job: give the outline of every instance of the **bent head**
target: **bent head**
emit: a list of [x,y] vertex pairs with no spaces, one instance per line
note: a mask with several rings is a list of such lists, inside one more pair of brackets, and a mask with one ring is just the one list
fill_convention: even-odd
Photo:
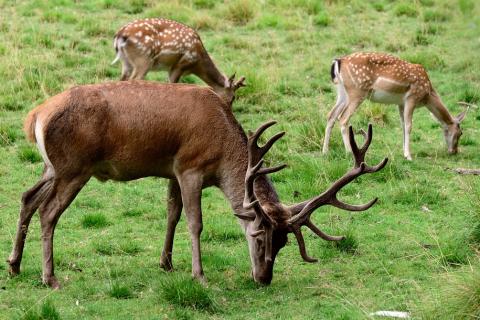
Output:
[[[283,136],[284,132],[279,133],[274,136],[262,147],[258,146],[257,142],[261,133],[276,122],[271,121],[263,125],[253,134],[248,139],[248,166],[245,179],[245,195],[243,203],[244,212],[235,214],[240,218],[247,238],[252,266],[252,275],[255,282],[267,285],[271,282],[273,275],[273,266],[278,252],[286,245],[289,233],[294,233],[299,246],[300,253],[303,259],[308,262],[318,261],[307,255],[301,227],[306,226],[321,238],[330,241],[342,241],[343,237],[328,236],[312,223],[310,216],[319,206],[330,205],[352,211],[363,211],[371,207],[378,200],[375,199],[364,205],[353,205],[347,204],[337,199],[337,192],[357,177],[365,173],[371,173],[381,170],[386,164],[387,158],[376,166],[370,167],[365,164],[364,158],[372,137],[372,127],[369,126],[368,134],[365,134],[365,145],[358,149],[353,136],[353,131],[350,126],[350,141],[355,162],[354,168],[332,184],[330,188],[318,196],[311,199],[292,206],[285,206],[280,203],[270,182],[265,175],[278,171],[286,167],[285,165],[268,168],[263,168],[263,157],[275,142]],[[261,196],[262,203],[257,199],[257,195]]]
[[448,153],[453,154],[459,153],[458,152],[458,148],[459,140],[462,134],[462,129],[461,131],[460,123],[464,120],[466,113],[468,109],[461,113],[456,117],[452,120],[454,120],[452,124],[448,125],[444,128],[444,135],[448,150]]
[[[252,275],[255,282],[266,285],[270,284],[273,276],[273,268],[276,256],[281,249],[286,245],[288,237],[288,228],[271,228],[269,223],[267,223],[260,218],[256,219],[255,214],[250,212],[251,216],[243,220],[244,227],[248,244],[252,268]],[[286,220],[287,212],[288,208],[284,208],[279,204],[271,204],[267,206],[263,206],[264,210],[267,207],[274,209],[267,214],[274,216],[281,217]],[[273,213],[273,210],[278,211]]]

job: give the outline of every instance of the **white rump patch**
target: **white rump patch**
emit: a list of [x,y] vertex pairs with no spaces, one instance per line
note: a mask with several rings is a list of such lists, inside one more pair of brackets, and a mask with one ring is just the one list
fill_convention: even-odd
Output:
[[54,172],[54,169],[52,164],[48,157],[45,146],[43,129],[41,121],[37,118],[35,125],[35,135],[37,146],[45,164],[46,164],[47,168],[47,174],[53,176]]

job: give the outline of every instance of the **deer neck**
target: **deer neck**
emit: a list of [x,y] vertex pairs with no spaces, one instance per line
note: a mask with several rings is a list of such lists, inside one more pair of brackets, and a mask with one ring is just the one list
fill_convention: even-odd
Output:
[[218,69],[208,54],[205,52],[203,55],[201,64],[199,64],[198,76],[216,91],[228,87],[228,79]]
[[436,92],[432,92],[431,95],[429,103],[427,103],[427,107],[437,120],[441,123],[443,127],[447,127],[453,124],[454,123],[454,119],[445,106]]

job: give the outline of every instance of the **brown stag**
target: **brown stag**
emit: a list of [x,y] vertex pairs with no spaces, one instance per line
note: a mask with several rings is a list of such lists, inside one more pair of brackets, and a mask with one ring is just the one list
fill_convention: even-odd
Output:
[[266,123],[248,138],[227,104],[209,88],[180,84],[161,84],[143,81],[130,81],[77,86],[49,99],[29,113],[25,122],[25,131],[29,140],[36,142],[45,164],[43,175],[37,184],[23,194],[18,228],[12,252],[8,260],[11,274],[18,274],[29,223],[34,212],[39,208],[43,247],[43,283],[58,289],[59,283],[54,275],[53,250],[53,238],[55,227],[61,215],[92,176],[102,181],[109,180],[125,181],[151,176],[164,177],[170,180],[168,192],[168,218],[165,242],[159,264],[166,270],[172,270],[172,252],[175,229],[183,207],[186,213],[192,248],[192,275],[200,280],[204,280],[200,247],[200,235],[202,228],[201,194],[204,187],[215,186],[221,189],[229,201],[245,232],[252,264],[252,274],[255,281],[266,284],[271,282],[275,258],[278,252],[286,243],[288,233],[295,233],[302,257],[307,261],[315,261],[307,255],[300,229],[304,224],[325,240],[339,240],[343,238],[329,236],[318,229],[309,218],[315,209],[326,204],[352,211],[366,210],[374,204],[376,199],[364,205],[355,206],[344,203],[336,198],[339,190],[362,174],[376,172],[385,166],[387,159],[372,168],[363,161],[372,137],[371,125],[364,146],[358,149],[351,129],[350,138],[355,160],[355,167],[333,184],[329,189],[313,199],[289,206],[283,205],[267,175],[285,167],[263,168],[263,156],[284,133],[278,133],[262,147],[257,146],[258,137],[275,122]]

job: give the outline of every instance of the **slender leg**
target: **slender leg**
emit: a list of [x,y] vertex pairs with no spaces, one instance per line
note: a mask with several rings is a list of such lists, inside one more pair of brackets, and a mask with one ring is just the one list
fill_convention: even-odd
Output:
[[164,246],[160,260],[160,265],[164,270],[170,271],[173,269],[172,256],[174,237],[176,227],[180,218],[181,212],[183,207],[181,193],[179,183],[175,180],[170,180],[169,184],[168,195],[168,204],[167,213],[168,217],[167,228]]
[[405,139],[406,135],[405,130],[404,110],[405,110],[403,103],[402,105],[398,105],[399,114],[400,118],[400,121],[403,133],[403,150],[405,150],[406,144]]
[[200,240],[200,235],[203,228],[202,219],[201,202],[202,178],[200,174],[190,171],[182,174],[178,179],[181,191],[183,205],[184,205],[186,215],[191,238],[192,252],[192,276],[204,284],[205,281],[201,259]]
[[22,203],[15,241],[12,251],[7,261],[10,265],[10,269],[9,271],[11,275],[17,275],[20,271],[20,266],[22,258],[24,246],[28,229],[32,216],[41,204],[48,196],[52,186],[53,177],[47,177],[44,170],[44,174],[40,181],[22,195]]
[[407,99],[404,109],[404,157],[408,160],[412,160],[410,149],[410,135],[412,127],[412,121],[413,113],[415,105],[413,101]]
[[181,76],[185,73],[185,70],[189,70],[188,69],[193,67],[194,64],[189,60],[184,57],[183,57],[179,59],[179,61],[172,66],[169,72],[169,80],[171,83],[175,83],[179,81]]
[[72,179],[59,178],[54,180],[51,193],[48,198],[44,201],[40,207],[40,219],[42,231],[43,261],[43,272],[42,277],[43,283],[57,290],[60,286],[54,274],[53,251],[53,238],[56,225],[61,215],[89,179],[89,175],[74,176]]
[[123,56],[121,60],[122,62],[122,70],[121,79],[119,80],[123,81],[128,80],[131,75],[133,69],[130,63],[129,63]]
[[340,116],[340,121],[341,132],[346,152],[351,152],[351,148],[349,140],[348,131],[348,123],[350,118],[356,110],[359,105],[363,102],[364,98],[363,96],[360,96],[356,97],[352,97],[344,111]]
[[173,68],[169,71],[169,81],[172,83],[177,83],[182,75],[183,74],[183,70],[180,68],[175,68],[171,67]]
[[141,64],[139,65],[135,65],[129,79],[132,80],[139,80],[144,79],[145,76],[148,72],[150,68],[150,65],[148,64]]
[[327,116],[327,125],[326,125],[324,141],[322,152],[324,154],[328,153],[329,139],[330,141],[331,132],[336,120],[347,104],[348,102],[348,97],[343,87],[340,83],[337,87],[337,100],[335,106],[331,110]]

